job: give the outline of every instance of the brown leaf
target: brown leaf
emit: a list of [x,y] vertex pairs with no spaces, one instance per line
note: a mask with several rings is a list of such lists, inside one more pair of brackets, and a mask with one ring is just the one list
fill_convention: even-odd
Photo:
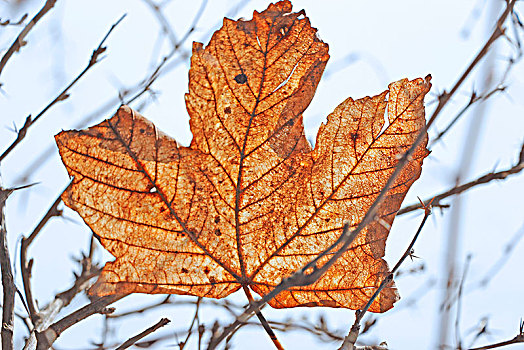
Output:
[[[214,34],[208,46],[194,43],[186,102],[193,138],[190,147],[183,147],[159,131],[147,119],[123,105],[112,118],[87,130],[61,132],[56,138],[63,161],[74,181],[63,197],[64,202],[80,214],[97,235],[100,241],[117,259],[106,264],[101,276],[91,292],[98,295],[133,292],[187,294],[220,299],[246,285],[261,295],[265,295],[280,282],[336,241],[346,220],[356,227],[394,170],[400,155],[410,147],[425,125],[423,99],[430,88],[429,79],[403,80],[390,84],[389,89],[378,95],[357,100],[348,99],[339,105],[320,129],[314,150],[304,137],[302,113],[310,103],[328,58],[328,46],[319,39],[303,12],[291,13],[291,2],[283,1],[272,5],[249,21],[225,19],[223,27]],[[389,271],[383,256],[389,228],[409,187],[419,176],[423,159],[428,153],[423,143],[416,151],[382,204],[376,220],[367,227],[338,261],[314,284],[282,292],[269,303],[274,307],[319,306],[358,308],[363,306]],[[370,310],[376,312],[388,310],[398,298],[395,287],[391,285],[376,298]]]

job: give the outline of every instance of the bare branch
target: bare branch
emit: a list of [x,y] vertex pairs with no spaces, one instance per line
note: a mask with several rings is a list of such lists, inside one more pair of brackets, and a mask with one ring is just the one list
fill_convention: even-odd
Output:
[[344,340],[339,350],[356,350],[355,344],[359,334],[360,328],[360,323],[366,313],[373,302],[379,294],[388,284],[392,282],[394,274],[400,267],[407,257],[412,254],[413,247],[421,232],[427,219],[431,213],[430,205],[424,207],[424,216],[420,225],[410,244],[409,245],[402,256],[393,268],[388,276],[386,276],[365,306],[361,309],[356,311],[355,316],[355,320],[348,335]]
[[[440,205],[440,201],[446,198],[454,195],[459,194],[479,185],[486,184],[494,180],[506,179],[508,176],[516,174],[520,172],[524,169],[524,158],[520,156],[519,163],[509,169],[497,172],[492,172],[482,176],[472,181],[462,185],[454,187],[448,190],[429,199],[424,200],[423,202],[426,206],[432,199],[435,206]],[[402,215],[422,207],[421,204],[413,204],[403,208],[398,211],[397,215]],[[522,153],[524,149],[524,144],[521,153]]]
[[513,338],[509,340],[492,344],[480,347],[472,348],[468,350],[484,350],[498,348],[503,347],[509,345],[520,343],[524,343],[524,324],[522,320],[520,322],[519,333]]
[[30,245],[41,230],[52,217],[61,216],[63,211],[58,210],[58,205],[62,202],[59,195],[47,212],[32,232],[27,238],[23,237],[21,241],[20,256],[20,263],[24,288],[26,303],[29,311],[29,315],[34,326],[36,324],[38,312],[32,295],[31,281],[31,272],[33,264],[33,259],[27,261],[27,253]]
[[115,349],[117,350],[121,350],[129,348],[131,346],[146,336],[154,332],[160,328],[170,323],[170,320],[166,318],[162,318],[161,320],[154,325],[135,336],[129,339],[121,345]]
[[13,349],[14,314],[15,298],[17,290],[14,281],[11,265],[11,261],[8,247],[6,226],[5,221],[4,209],[7,198],[16,190],[30,187],[34,184],[22,186],[17,188],[12,188],[4,189],[0,184],[0,262],[3,293],[2,316],[1,338],[2,348],[8,350]]
[[121,299],[127,295],[117,294],[98,298],[94,301],[56,322],[43,331],[36,333],[37,343],[37,350],[48,349],[54,342],[66,329],[92,315],[105,312],[107,306]]
[[27,35],[36,24],[41,20],[43,16],[47,13],[55,6],[56,0],[47,0],[42,8],[31,20],[23,29],[9,48],[0,61],[0,76],[8,61],[14,53],[20,50],[26,43],[24,40]]
[[10,350],[13,349],[14,308],[15,300],[15,294],[16,288],[14,282],[7,240],[7,234],[5,222],[4,209],[5,201],[10,192],[0,186],[0,263],[2,275],[3,298],[2,311],[2,320],[1,335],[2,349]]
[[108,37],[116,26],[122,21],[125,16],[124,14],[117,22],[113,24],[100,43],[98,47],[94,50],[90,59],[87,65],[81,73],[64,89],[40,112],[33,119],[31,115],[27,117],[23,126],[17,133],[17,137],[12,143],[0,156],[0,162],[24,139],[30,127],[35,123],[53,106],[57,103],[66,99],[69,97],[68,92],[95,64],[99,62],[99,56],[107,50],[103,45]]

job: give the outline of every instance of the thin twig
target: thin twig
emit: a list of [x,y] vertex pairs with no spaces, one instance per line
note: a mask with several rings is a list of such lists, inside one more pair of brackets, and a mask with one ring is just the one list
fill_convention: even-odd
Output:
[[450,100],[452,96],[456,93],[473,70],[487,53],[495,41],[497,40],[505,34],[505,29],[503,25],[509,14],[513,12],[513,9],[516,3],[516,0],[509,0],[504,11],[498,19],[494,30],[489,38],[481,49],[451,89],[449,93],[444,91],[439,97],[439,103],[429,119],[427,126],[428,129]]
[[25,344],[24,350],[31,350],[37,348],[37,333],[48,328],[55,319],[61,310],[69,304],[77,294],[85,290],[90,285],[89,281],[100,274],[101,269],[98,267],[93,265],[90,257],[84,257],[81,261],[82,269],[80,275],[76,276],[73,286],[65,291],[60,293],[55,296],[54,300],[38,312],[33,328],[30,335]]
[[57,0],[47,0],[42,8],[31,20],[23,29],[9,48],[4,55],[0,61],[0,76],[8,61],[14,53],[20,50],[26,43],[24,40],[27,35],[36,24],[41,20],[43,16],[53,8]]
[[145,330],[137,335],[129,339],[121,345],[120,346],[115,349],[117,350],[121,350],[129,348],[131,346],[146,336],[154,332],[160,328],[170,323],[170,320],[166,318],[162,318],[161,320],[154,325]]
[[488,99],[498,92],[503,92],[506,90],[506,86],[500,85],[499,85],[487,93],[482,95],[478,95],[473,91],[471,94],[470,99],[466,105],[462,108],[448,125],[440,132],[437,135],[431,142],[428,148],[432,149],[435,144],[442,139],[445,134],[447,134],[460,119],[460,118],[464,116],[468,110],[478,102],[482,102]]
[[[461,193],[479,185],[486,184],[494,180],[506,179],[508,176],[516,174],[520,172],[524,169],[524,160],[520,159],[518,164],[506,170],[501,171],[497,172],[492,172],[484,175],[474,180],[462,185],[454,187],[442,193],[432,197],[431,199],[427,199],[422,202],[427,205],[432,199],[435,206],[440,205],[440,201],[448,197]],[[421,204],[412,204],[400,209],[397,215],[401,215],[421,208]],[[522,149],[524,151],[524,144]]]
[[420,225],[417,231],[409,245],[402,256],[398,261],[389,274],[384,279],[367,303],[362,309],[356,311],[355,315],[355,320],[348,335],[344,340],[339,350],[355,350],[355,343],[358,337],[360,329],[360,323],[371,305],[382,290],[393,281],[393,277],[395,273],[400,267],[407,257],[412,254],[413,247],[418,238],[427,219],[431,213],[431,209],[429,205],[424,207],[424,216]]
[[[258,308],[255,312],[255,313],[261,324],[273,343],[276,349],[280,350],[284,350],[284,349],[268,322],[261,312]],[[243,285],[243,289],[250,304],[254,302],[253,296],[252,295],[248,287]]]
[[471,350],[484,350],[497,348],[509,345],[520,343],[524,343],[524,324],[522,320],[520,322],[519,333],[513,338],[509,340],[492,344],[480,347],[472,348],[468,349]]
[[26,12],[18,21],[14,22],[13,22],[9,19],[2,21],[0,17],[0,26],[19,26],[23,25],[23,22],[27,19],[28,15]]
[[500,256],[487,271],[484,277],[480,280],[479,285],[482,287],[486,287],[490,282],[497,274],[508,260],[520,241],[524,236],[524,224],[504,246],[504,248]]
[[188,328],[187,334],[185,340],[181,342],[178,344],[180,349],[183,349],[188,342],[192,334],[192,331],[195,324],[197,322],[200,309],[200,305],[202,300],[202,297],[198,297],[196,303],[195,312],[192,320],[189,327]]
[[[34,326],[37,321],[38,313],[32,293],[31,282],[31,274],[33,263],[33,259],[27,260],[27,254],[29,246],[31,245],[33,241],[42,229],[52,217],[62,216],[62,211],[58,210],[58,206],[61,202],[61,197],[58,196],[47,212],[37,225],[31,234],[27,238],[22,236],[20,251],[20,264],[26,303],[29,311],[29,316]],[[69,186],[70,182],[66,185]]]
[[460,321],[462,308],[461,303],[462,305],[462,297],[464,288],[464,284],[471,260],[471,255],[467,255],[466,261],[461,281],[458,289],[457,304],[457,309],[455,323],[455,334],[457,346],[458,349],[462,349],[462,343],[460,331]]
[[[179,41],[175,42],[171,51],[167,55],[163,57],[161,61],[147,78],[143,82],[143,88],[136,94],[123,103],[129,105],[150,89],[152,85],[160,76],[162,71],[168,62],[180,48],[189,37],[190,35],[195,29],[207,5],[207,0],[203,0],[201,5],[191,25],[183,37]],[[164,15],[159,11],[155,11],[156,14],[160,21],[162,26],[164,26],[163,22],[160,18]],[[174,40],[171,37],[170,40]]]
[[71,83],[64,89],[40,112],[34,118],[30,115],[26,118],[25,122],[21,129],[17,133],[17,137],[12,143],[0,156],[0,162],[24,139],[30,127],[35,123],[53,106],[57,103],[66,99],[69,97],[68,92],[90,69],[99,62],[99,56],[107,50],[103,45],[116,26],[124,19],[125,15],[123,15],[117,22],[113,24],[100,43],[98,47],[94,50],[90,59],[87,65],[81,73],[75,77]]

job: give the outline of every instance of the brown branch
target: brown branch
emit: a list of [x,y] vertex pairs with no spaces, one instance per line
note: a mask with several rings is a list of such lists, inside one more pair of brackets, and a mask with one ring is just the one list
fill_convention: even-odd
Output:
[[[255,309],[255,313],[261,324],[264,329],[273,343],[276,349],[280,350],[284,350],[284,349],[268,322],[264,316],[261,312],[260,309]],[[250,304],[254,302],[253,296],[252,295],[248,287],[243,285],[243,289]]]
[[43,331],[36,333],[37,343],[37,350],[49,349],[56,340],[65,330],[88,317],[98,313],[107,313],[106,308],[111,304],[125,297],[128,294],[117,294],[98,298],[91,303],[81,308],[56,322]]
[[524,343],[524,323],[521,319],[519,330],[519,334],[518,334],[513,338],[509,340],[492,344],[480,347],[472,348],[468,349],[470,350],[484,350],[497,348],[509,345],[520,343]]
[[69,97],[68,91],[95,65],[99,62],[99,56],[106,51],[106,47],[103,47],[103,45],[113,30],[123,19],[125,16],[124,14],[117,22],[113,24],[100,43],[98,47],[94,50],[90,59],[87,65],[81,73],[75,77],[71,83],[65,88],[41,111],[34,118],[30,115],[26,118],[25,122],[21,129],[17,133],[17,137],[5,151],[0,156],[0,162],[24,139],[30,127],[35,123],[53,106],[57,103],[66,99]]
[[[184,35],[179,41],[174,41],[174,36],[170,35],[170,40],[173,46],[172,50],[167,55],[163,57],[161,61],[147,78],[142,82],[143,88],[135,95],[123,103],[129,105],[150,89],[152,85],[160,76],[162,71],[168,62],[180,48],[189,37],[191,33],[193,33],[207,5],[207,0],[204,0],[201,5],[190,27]],[[166,20],[162,12],[157,8],[155,13],[160,22],[163,29],[169,33],[169,26],[164,23]],[[146,1],[151,7],[150,1],[146,0]]]
[[180,349],[183,349],[188,342],[190,337],[191,337],[193,328],[195,324],[199,318],[200,304],[201,306],[202,297],[198,297],[196,302],[195,303],[196,306],[195,309],[194,315],[190,325],[188,329],[186,337],[184,341],[178,344]]
[[[462,185],[454,187],[448,190],[429,199],[427,199],[423,202],[426,206],[432,199],[435,206],[440,205],[440,201],[448,197],[461,193],[479,185],[486,184],[494,180],[499,180],[506,179],[508,176],[516,174],[520,172],[524,169],[524,160],[520,159],[518,164],[506,170],[498,172],[492,172],[482,176],[472,181]],[[421,204],[413,204],[403,208],[398,211],[397,215],[401,215],[422,208]],[[524,151],[524,144],[522,149]]]
[[450,100],[452,96],[456,93],[473,70],[488,52],[493,43],[505,34],[505,29],[503,25],[509,14],[513,12],[513,9],[516,3],[516,0],[509,0],[504,11],[499,18],[491,35],[487,41],[451,89],[449,93],[444,92],[440,95],[438,104],[428,121],[427,128],[431,126],[437,117]]
[[117,350],[121,350],[129,348],[131,346],[146,336],[154,332],[160,328],[166,325],[170,322],[170,320],[166,318],[162,318],[161,320],[154,325],[145,330],[137,335],[129,339],[121,345],[115,349]]
[[31,276],[33,263],[33,259],[27,260],[27,256],[28,248],[41,230],[52,217],[62,216],[62,211],[58,210],[58,206],[61,202],[61,197],[58,196],[47,212],[37,225],[31,234],[27,238],[22,236],[20,252],[20,264],[26,303],[31,321],[35,325],[38,319],[38,313],[32,293],[31,282]]
[[9,19],[2,21],[0,17],[0,26],[21,26],[26,19],[27,19],[28,15],[26,12],[18,21],[14,22],[13,22]]
[[384,279],[367,303],[363,308],[355,312],[355,320],[350,330],[349,334],[345,338],[339,350],[356,350],[355,343],[358,337],[360,329],[360,323],[366,313],[373,302],[382,290],[393,281],[393,277],[395,273],[400,267],[407,257],[412,254],[413,247],[421,232],[428,218],[431,213],[430,206],[424,206],[424,216],[420,225],[417,231],[409,245],[402,256],[398,261],[389,274]]
[[3,293],[2,315],[1,338],[2,349],[13,349],[14,314],[15,298],[17,291],[14,281],[11,265],[11,261],[8,247],[6,226],[5,221],[4,209],[7,198],[15,191],[33,186],[33,184],[12,188],[4,189],[0,184],[0,262]]
[[428,148],[432,148],[436,143],[442,139],[444,135],[450,131],[453,127],[460,119],[460,118],[464,116],[468,110],[478,102],[482,102],[488,99],[498,92],[503,92],[506,90],[506,86],[500,85],[499,85],[487,93],[482,95],[478,95],[473,91],[471,94],[470,99],[466,105],[462,108],[448,125],[440,132],[437,135],[431,142]]
[[3,298],[2,311],[2,318],[1,337],[2,349],[9,350],[13,349],[14,310],[16,287],[15,287],[7,241],[7,234],[5,222],[4,207],[7,197],[13,192],[8,189],[3,189],[0,185],[0,263],[2,275]]
[[26,43],[24,40],[27,35],[36,24],[41,20],[43,16],[53,8],[57,0],[47,0],[42,8],[31,20],[23,29],[9,48],[0,61],[0,76],[8,61],[14,53],[20,50]]
[[75,281],[72,287],[67,290],[56,295],[53,301],[37,313],[30,336],[26,342],[24,349],[35,349],[37,346],[37,336],[39,332],[49,327],[61,310],[68,305],[69,305],[75,296],[89,287],[91,279],[99,275],[101,270],[99,267],[93,265],[89,256],[88,257],[84,257],[81,261],[82,269],[80,275],[76,277]]

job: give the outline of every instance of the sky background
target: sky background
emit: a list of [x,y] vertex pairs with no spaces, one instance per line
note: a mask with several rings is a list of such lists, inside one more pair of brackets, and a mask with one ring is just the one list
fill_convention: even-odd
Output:
[[[19,237],[29,234],[69,181],[54,144],[53,136],[62,130],[95,124],[111,116],[119,105],[118,93],[141,82],[170,50],[170,43],[165,38],[159,41],[160,26],[147,2],[142,0],[59,1],[26,38],[28,44],[10,60],[0,77],[0,148],[2,152],[14,138],[13,124],[20,128],[28,115],[38,113],[85,67],[93,50],[113,23],[125,13],[126,17],[107,40],[105,57],[70,92],[70,97],[50,110],[29,132],[28,137],[0,165],[3,187],[11,187],[34,181],[40,183],[30,190],[17,192],[7,202],[7,227],[12,259],[18,263]],[[330,60],[313,100],[304,114],[307,139],[314,140],[318,127],[335,107],[347,97],[358,98],[383,92],[389,83],[406,77],[412,79],[432,74],[433,89],[426,98],[428,115],[435,107],[438,94],[451,88],[485,42],[503,5],[502,1],[458,1],[308,1],[296,0],[294,10],[304,9],[323,41],[330,45]],[[476,188],[463,195],[463,211],[459,217],[457,267],[461,276],[468,254],[471,259],[464,284],[459,331],[467,346],[483,318],[487,318],[489,333],[481,337],[477,345],[508,339],[516,336],[519,321],[524,315],[522,267],[524,263],[524,243],[518,240],[524,235],[524,175]],[[471,109],[442,140],[431,147],[432,154],[425,160],[421,177],[409,192],[404,204],[414,203],[417,196],[426,199],[453,186],[461,161],[464,140],[472,123],[481,125],[479,140],[472,153],[472,165],[465,177],[464,183],[494,170],[503,170],[515,164],[524,136],[524,64],[516,63],[505,82],[506,91],[489,98],[482,123],[478,123],[480,110]],[[433,349],[437,341],[447,241],[452,210],[435,209],[415,247],[415,253],[420,259],[405,262],[403,269],[425,266],[422,272],[398,278],[396,283],[402,298],[391,311],[379,316],[377,325],[359,340],[371,343],[386,340],[391,349]],[[253,9],[263,11],[269,1],[245,1],[213,0],[208,3],[193,33],[166,65],[168,69],[153,85],[154,97],[147,94],[130,105],[183,145],[189,145],[191,137],[185,103],[191,41],[207,43],[213,32],[221,27],[223,17],[251,19]],[[46,304],[55,294],[68,288],[73,280],[73,258],[87,249],[91,232],[75,213],[65,208],[66,220],[56,219],[46,226],[30,249],[30,256],[34,258],[33,287],[40,305]],[[192,307],[169,307],[129,319],[115,327],[115,339],[124,340],[155,323],[161,317],[169,317],[173,322],[157,333],[163,334],[187,328],[192,317]],[[322,308],[273,310],[268,307],[263,311],[268,319],[306,318],[314,323],[322,313],[330,327],[347,333],[353,321],[354,311]],[[392,266],[403,253],[422,218],[422,211],[397,217],[387,243],[386,259]],[[56,349],[84,349],[101,338],[101,316],[95,316],[62,334]],[[430,140],[451,121],[468,100],[473,89],[482,90],[482,70],[476,69],[446,108],[430,132]],[[178,39],[182,38],[190,27],[202,3],[172,0],[163,9]],[[235,348],[266,349],[272,346],[262,328],[248,326],[234,337]],[[303,332],[277,333],[286,349],[338,348],[338,343],[321,343]],[[44,1],[27,0],[18,5],[11,1],[0,1],[0,18],[17,20],[26,11],[33,17]],[[502,39],[490,59],[494,67],[495,82],[499,81],[509,58],[517,55],[508,40]],[[119,311],[160,300],[162,296],[132,296],[115,305]],[[0,27],[0,50],[7,49],[21,27]],[[228,315],[204,306],[201,321],[210,326],[216,318],[226,323]],[[81,295],[64,311],[65,315],[83,305],[87,299]],[[35,170],[31,163],[44,152],[50,153],[44,165]],[[17,320],[17,346],[26,328]],[[495,273],[491,269],[503,255],[504,267]],[[244,304],[244,296],[238,293],[228,298]],[[99,250],[97,258],[105,261],[112,258]],[[479,285],[487,273],[492,277],[486,286]],[[22,287],[18,265],[15,269],[18,286]],[[450,342],[455,344],[455,329],[453,325]],[[512,242],[511,254],[505,252],[508,242]],[[195,300],[191,297],[176,297],[176,300]],[[524,5],[518,4],[515,10],[522,11]],[[16,311],[24,312],[19,302]]]

